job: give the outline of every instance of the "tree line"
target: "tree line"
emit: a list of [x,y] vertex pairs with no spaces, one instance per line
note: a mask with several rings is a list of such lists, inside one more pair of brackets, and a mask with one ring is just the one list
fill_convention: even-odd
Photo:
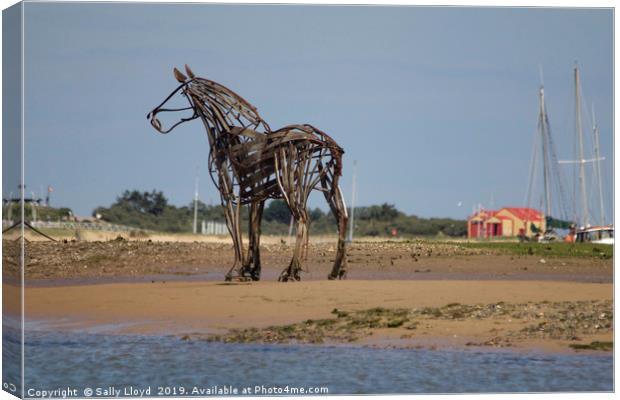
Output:
[[[193,224],[194,208],[193,201],[186,205],[178,207],[169,203],[163,192],[154,190],[150,192],[134,190],[126,190],[108,207],[97,207],[92,214],[107,222],[132,226],[143,229],[176,233],[191,232]],[[355,236],[394,236],[428,236],[443,235],[455,237],[465,236],[467,231],[466,221],[447,218],[423,218],[413,215],[408,215],[397,209],[393,204],[386,204],[355,208]],[[271,200],[266,204],[263,215],[263,225],[262,230],[264,234],[284,235],[288,233],[291,215],[283,200]],[[319,208],[309,209],[310,229],[312,234],[334,234],[337,230],[336,220],[330,212],[325,212]],[[198,220],[225,222],[224,212],[220,205],[208,205],[198,200],[197,208]],[[241,214],[244,229],[247,225],[248,217],[247,207],[243,207]]]

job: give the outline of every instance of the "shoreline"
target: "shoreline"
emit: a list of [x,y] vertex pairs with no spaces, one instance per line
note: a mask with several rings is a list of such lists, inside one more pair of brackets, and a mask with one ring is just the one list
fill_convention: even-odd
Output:
[[[356,278],[346,280],[393,281],[411,280],[416,281],[470,281],[487,282],[510,281],[591,283],[602,284],[612,283],[612,279],[598,276],[583,276],[571,274],[519,274],[468,273],[454,272],[450,273],[416,272],[413,278],[401,273],[370,274],[365,271],[357,271]],[[221,271],[208,272],[191,274],[179,273],[163,273],[133,276],[116,276],[38,279],[31,279],[26,281],[25,288],[44,288],[74,286],[92,286],[116,284],[165,283],[190,283],[211,282],[225,284],[225,272]],[[278,271],[267,270],[260,282],[277,283]],[[315,282],[327,279],[317,274],[305,278],[302,271],[302,282]],[[2,281],[13,286],[19,286],[19,281],[8,277]]]
[[[26,317],[55,330],[76,332],[102,329],[114,334],[171,335],[188,340],[209,340],[215,335],[224,336],[243,329],[269,331],[284,327],[288,330],[308,320],[317,321],[334,319],[334,309],[349,313],[362,313],[379,307],[387,311],[407,309],[411,315],[420,318],[420,311],[426,308],[442,310],[457,303],[460,311],[482,310],[494,304],[504,304],[513,308],[529,303],[533,309],[555,307],[576,309],[580,312],[600,313],[601,307],[609,307],[613,299],[613,285],[606,283],[584,283],[548,281],[486,280],[348,280],[344,281],[309,281],[292,283],[262,282],[226,284],[221,282],[174,282],[91,284],[67,286],[29,287],[25,289]],[[522,321],[503,314],[463,319],[459,313],[454,321],[440,314],[436,319],[423,314],[417,329],[408,330],[401,326],[390,328],[382,326],[356,328],[348,332],[359,336],[348,345],[387,348],[471,348],[480,349],[501,348],[519,351],[536,349],[553,352],[590,353],[569,348],[569,344],[613,341],[613,327],[599,331],[584,330],[574,339],[542,337],[511,338],[508,342],[496,339],[509,337],[508,333],[525,328],[538,317],[530,312]],[[17,315],[18,309],[10,301],[20,289],[5,283],[3,287],[5,315]],[[260,334],[254,342],[265,342]],[[325,340],[325,345],[339,344]],[[304,328],[297,333],[303,338]]]

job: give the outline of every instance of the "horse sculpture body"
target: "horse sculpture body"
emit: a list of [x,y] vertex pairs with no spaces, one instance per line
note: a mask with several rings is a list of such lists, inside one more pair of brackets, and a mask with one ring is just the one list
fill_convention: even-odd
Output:
[[[256,108],[231,90],[215,82],[195,76],[186,64],[186,76],[175,68],[174,76],[181,84],[157,107],[148,114],[152,126],[161,133],[167,133],[182,123],[200,118],[206,130],[210,146],[209,159],[210,174],[219,191],[228,229],[232,238],[235,255],[234,262],[225,280],[259,280],[261,272],[260,250],[261,220],[266,199],[284,199],[297,225],[296,243],[291,261],[280,275],[279,281],[300,280],[301,262],[307,250],[308,232],[310,221],[307,210],[307,200],[312,190],[319,190],[323,193],[338,224],[338,243],[336,257],[328,279],[345,278],[347,269],[345,239],[347,219],[347,212],[338,182],[342,172],[342,161],[343,149],[327,134],[310,125],[290,125],[273,131],[257,112]],[[192,110],[193,114],[187,118],[183,118],[166,130],[156,116],[159,112]],[[247,253],[244,252],[240,223],[240,211],[242,206],[249,206],[249,244]],[[168,101],[180,92],[187,100],[190,106],[179,108],[163,108]]]

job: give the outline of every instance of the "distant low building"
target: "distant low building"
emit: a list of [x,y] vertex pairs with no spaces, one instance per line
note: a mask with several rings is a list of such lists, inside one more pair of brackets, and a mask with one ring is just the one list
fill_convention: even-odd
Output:
[[467,230],[468,234],[468,238],[512,237],[525,235],[530,237],[539,232],[545,232],[545,218],[542,212],[529,208],[506,207],[499,210],[482,210],[468,218]]

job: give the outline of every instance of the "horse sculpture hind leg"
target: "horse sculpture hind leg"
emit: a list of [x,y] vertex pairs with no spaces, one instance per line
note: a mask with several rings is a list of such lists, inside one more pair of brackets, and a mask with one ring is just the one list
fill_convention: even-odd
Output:
[[[342,194],[337,182],[331,182],[330,177],[324,176],[321,180],[322,190],[333,214],[338,224],[338,241],[336,255],[332,269],[328,277],[330,280],[346,278],[347,269],[346,248],[346,233],[348,217],[343,199]],[[297,233],[293,256],[289,266],[280,274],[279,281],[300,280],[299,274],[302,270],[301,259],[307,252],[307,246],[310,222],[305,208],[300,208],[293,204],[295,208],[295,212],[291,211],[297,220]]]
[[282,282],[300,280],[302,247],[305,239],[308,220],[306,205],[308,197],[312,188],[307,185],[306,178],[311,174],[310,167],[312,146],[307,143],[299,143],[289,142],[282,145],[276,150],[274,160],[276,177],[284,200],[297,224],[296,242],[294,248],[293,255],[288,267],[283,270],[278,280]]
[[346,234],[348,217],[346,208],[340,188],[338,184],[338,175],[325,174],[321,176],[321,184],[324,195],[338,224],[338,242],[336,255],[331,273],[327,276],[329,280],[346,278],[347,269],[346,248]]
[[[301,262],[301,257],[307,250],[309,222],[307,207],[307,201],[311,191],[315,189],[322,190],[338,223],[339,239],[336,259],[329,279],[343,278],[346,271],[345,240],[347,216],[346,210],[338,184],[338,179],[341,166],[341,150],[330,146],[326,135],[312,127],[305,125],[282,130],[285,138],[294,138],[302,132],[308,137],[303,137],[304,141],[289,140],[275,151],[274,158],[276,178],[283,197],[297,223],[297,236],[292,259],[288,267],[283,270],[279,278],[279,281],[300,280],[299,274],[302,269]],[[322,160],[331,156],[331,160],[325,165]]]

